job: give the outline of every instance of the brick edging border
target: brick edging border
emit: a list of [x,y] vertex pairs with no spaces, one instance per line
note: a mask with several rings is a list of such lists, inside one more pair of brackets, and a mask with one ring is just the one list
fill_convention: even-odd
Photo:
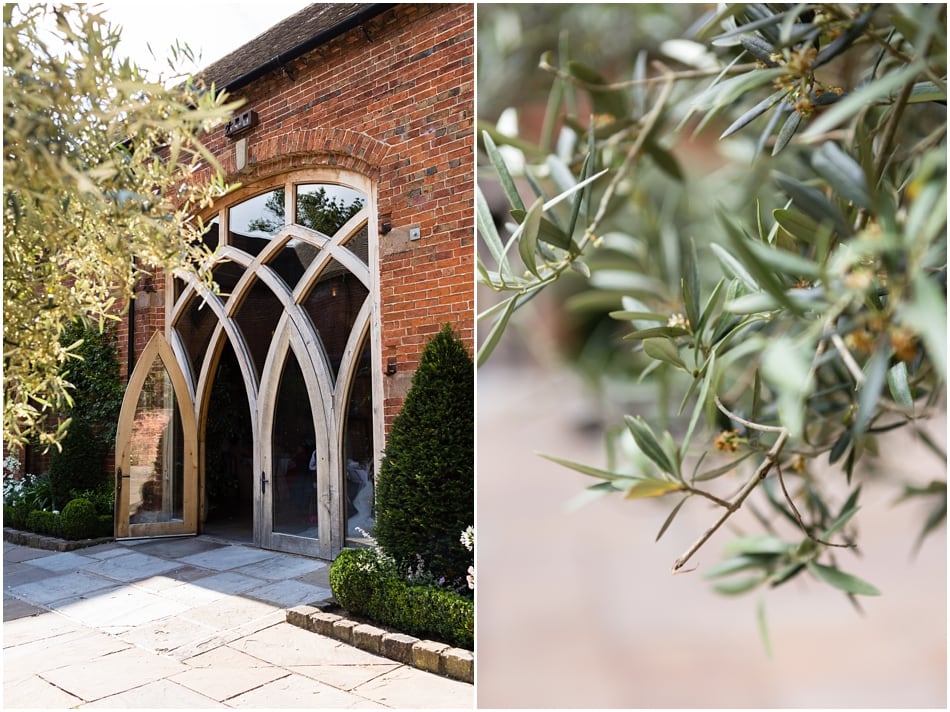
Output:
[[3,540],[12,544],[26,546],[37,549],[62,552],[72,551],[114,541],[114,537],[105,537],[77,540],[68,540],[7,527],[3,527]]
[[385,630],[369,624],[357,622],[342,615],[324,610],[318,604],[297,606],[287,610],[286,621],[295,626],[335,639],[361,649],[425,671],[452,678],[470,684],[474,684],[474,654],[470,651],[430,640],[423,640],[404,634]]

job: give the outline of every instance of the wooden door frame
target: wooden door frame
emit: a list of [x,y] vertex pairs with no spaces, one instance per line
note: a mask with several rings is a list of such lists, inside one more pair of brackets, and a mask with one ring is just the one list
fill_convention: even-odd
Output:
[[[160,330],[156,331],[150,338],[129,378],[119,416],[116,438],[116,505],[115,538],[120,539],[197,533],[198,504],[197,471],[197,432],[192,393],[172,348]],[[122,480],[130,480],[131,443],[134,421],[140,395],[146,379],[157,358],[171,382],[182,427],[183,443],[182,521],[130,524],[128,487]]]

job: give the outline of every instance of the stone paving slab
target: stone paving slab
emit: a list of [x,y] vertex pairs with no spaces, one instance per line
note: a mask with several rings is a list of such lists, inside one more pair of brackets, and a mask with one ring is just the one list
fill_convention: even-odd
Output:
[[219,571],[234,569],[263,561],[278,556],[276,553],[254,548],[238,546],[229,546],[179,558],[183,563]]
[[46,605],[50,604],[57,600],[70,599],[90,594],[94,592],[98,595],[115,590],[120,587],[115,582],[85,573],[80,571],[67,573],[14,587],[9,590],[12,595],[35,604]]
[[4,622],[3,627],[3,649],[26,643],[44,640],[73,632],[81,632],[84,627],[60,615],[39,615],[31,618]]
[[289,671],[281,668],[267,665],[256,667],[245,667],[237,668],[220,663],[213,666],[195,667],[173,676],[171,680],[211,699],[222,702],[287,676]]
[[183,557],[199,554],[227,547],[229,545],[199,537],[149,540],[141,540],[132,545],[135,551],[154,556],[179,559]]
[[221,631],[229,630],[239,625],[251,622],[279,610],[279,607],[262,602],[253,600],[238,596],[229,596],[223,599],[182,612],[183,617]]
[[297,556],[279,555],[236,569],[236,572],[257,578],[276,581],[281,580],[294,579],[313,572],[328,568],[325,562]]
[[177,616],[170,616],[151,623],[132,627],[117,636],[124,641],[145,649],[160,653],[168,653],[182,647],[207,640],[215,635],[215,629],[190,620],[183,619]]
[[88,564],[92,563],[92,558],[71,552],[61,552],[46,556],[42,556],[29,560],[30,564],[46,570],[59,572],[78,571]]
[[48,578],[49,574],[48,571],[26,563],[16,563],[8,565],[4,565],[3,572],[3,583],[4,591],[17,586]]
[[262,585],[263,580],[231,571],[226,571],[197,579],[193,581],[198,587],[228,595],[240,594]]
[[67,709],[79,706],[83,701],[35,675],[29,675],[10,682],[5,679],[3,687],[3,709]]
[[[357,689],[361,696],[367,697],[384,706],[396,708],[455,708],[465,705],[466,691],[462,687],[466,684],[440,677],[432,681],[432,674],[406,666],[402,666],[397,669],[380,676]],[[424,684],[426,691],[424,699],[420,700],[418,690]]]
[[389,660],[323,636],[319,636],[286,623],[282,623],[262,630],[229,645],[233,648],[270,663],[281,666],[299,664],[302,659],[313,665],[368,665],[389,664]]
[[126,586],[104,593],[100,593],[93,596],[58,601],[51,606],[68,617],[94,628],[139,626],[173,615],[178,615],[189,609],[186,605],[132,586]]
[[329,588],[323,588],[293,580],[273,582],[274,583],[247,591],[246,595],[252,598],[274,604],[285,608],[299,605],[307,602],[326,599],[332,595]]
[[351,691],[383,675],[399,668],[399,663],[389,662],[380,664],[342,665],[294,665],[289,668],[294,672],[323,682],[344,691]]
[[3,620],[4,622],[32,616],[45,611],[41,608],[15,598],[8,598],[5,596],[3,600]]
[[42,673],[43,678],[70,694],[87,701],[93,701],[134,689],[148,683],[170,677],[187,669],[183,664],[168,657],[129,646],[124,650],[83,660],[81,656],[76,656],[76,661]]
[[90,565],[83,566],[83,570],[119,581],[127,583],[144,579],[170,571],[181,566],[178,562],[135,552],[130,552],[120,556],[115,556],[102,560],[98,560]]
[[379,708],[381,705],[351,692],[343,691],[301,675],[290,674],[285,677],[228,700],[227,706],[237,708],[283,708],[306,709],[321,708],[325,709],[368,708]]
[[73,664],[78,661],[102,658],[124,651],[129,650],[132,646],[110,635],[81,628],[77,628],[70,632],[51,639],[45,639],[4,648],[4,678],[20,678],[42,673]]
[[222,705],[207,697],[167,679],[163,679],[83,705],[83,708],[142,709],[185,709],[222,708]]
[[25,561],[34,561],[45,557],[54,556],[55,552],[18,546],[4,542],[4,563],[15,563]]

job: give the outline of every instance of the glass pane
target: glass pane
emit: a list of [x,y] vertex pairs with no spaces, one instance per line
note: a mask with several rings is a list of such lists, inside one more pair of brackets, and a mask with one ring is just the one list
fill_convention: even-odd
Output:
[[183,433],[177,401],[170,379],[160,361],[156,360],[147,376],[140,394],[133,422],[130,450],[131,456],[129,506],[130,524],[182,521],[183,517]]
[[319,334],[331,366],[334,378],[336,378],[345,347],[356,317],[368,294],[366,287],[351,273],[336,260],[332,260],[323,271],[302,304]]
[[355,234],[345,243],[347,248],[362,261],[365,265],[369,265],[368,244],[368,229],[365,225],[360,231]]
[[213,252],[219,245],[219,239],[220,218],[216,215],[213,219],[206,224],[206,230],[202,238],[203,242],[208,249]]
[[245,538],[252,536],[253,522],[253,442],[249,402],[237,359],[229,340],[223,348],[214,376],[204,427],[205,437],[205,483],[206,509],[205,532],[225,534]]
[[258,377],[261,377],[273,334],[283,310],[282,304],[267,285],[259,279],[255,278],[253,283],[238,308],[235,317],[251,353]]
[[[208,249],[213,252],[217,247],[219,243],[219,231],[220,221],[217,215],[206,225],[206,230],[202,238],[203,242]],[[183,292],[185,287],[185,282],[179,278],[174,278],[174,301],[177,301]]]
[[189,300],[175,326],[181,337],[188,355],[193,377],[196,382],[200,375],[200,369],[217,322],[216,315],[200,296],[192,295]]
[[345,222],[362,209],[366,201],[365,195],[358,191],[338,185],[319,184],[296,185],[296,223],[314,230],[328,236],[333,236]]
[[285,192],[283,187],[257,196],[229,208],[229,243],[249,254],[257,256],[267,243],[285,224]]
[[229,261],[223,261],[216,264],[212,270],[213,277],[219,288],[221,301],[226,301],[234,289],[238,281],[243,275],[245,269],[242,265]]
[[273,466],[271,480],[273,532],[314,538],[318,536],[316,500],[315,441],[312,414],[303,375],[292,352],[288,352],[278,389],[273,434]]
[[290,288],[294,288],[304,272],[316,258],[320,251],[319,247],[298,239],[291,239],[286,246],[275,254],[267,263],[269,267],[276,271],[279,275]]
[[348,538],[365,540],[365,534],[372,534],[375,523],[374,499],[373,444],[373,416],[371,362],[368,339],[364,339],[346,404],[346,419],[344,425],[344,452],[345,470],[344,477],[346,530]]

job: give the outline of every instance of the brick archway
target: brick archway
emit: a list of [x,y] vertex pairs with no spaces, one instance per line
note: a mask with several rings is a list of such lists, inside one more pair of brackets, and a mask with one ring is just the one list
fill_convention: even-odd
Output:
[[[316,128],[297,131],[246,144],[236,141],[225,155],[217,157],[228,180],[246,182],[259,180],[274,175],[304,168],[311,168],[317,165],[345,168],[372,178],[378,178],[392,148],[389,144],[378,140],[365,133],[349,129],[335,128]],[[247,152],[243,155],[243,167],[238,170],[238,158],[241,151]]]

